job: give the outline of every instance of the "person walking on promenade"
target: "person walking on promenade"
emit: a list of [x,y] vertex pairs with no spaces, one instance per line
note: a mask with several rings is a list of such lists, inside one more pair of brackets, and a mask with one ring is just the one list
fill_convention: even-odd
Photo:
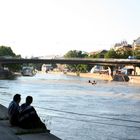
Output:
[[13,98],[13,102],[12,100],[11,103],[9,105],[8,110],[9,120],[10,124],[14,126],[18,126],[18,122],[19,112],[19,107],[20,109],[19,104],[21,100],[21,95],[19,94],[15,94]]
[[46,130],[49,132],[51,131],[49,129],[48,131],[45,125],[40,119],[34,107],[32,105],[31,107],[31,102],[32,104],[33,100],[32,96],[28,96],[26,97],[26,101],[25,103],[21,105],[20,109],[19,122],[19,126],[22,128],[26,129],[39,128]]

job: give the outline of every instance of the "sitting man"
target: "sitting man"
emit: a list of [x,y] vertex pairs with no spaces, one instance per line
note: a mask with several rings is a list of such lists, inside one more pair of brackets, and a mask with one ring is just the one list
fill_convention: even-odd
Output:
[[31,96],[27,96],[26,99],[26,103],[22,104],[20,110],[19,121],[19,125],[21,128],[30,129],[37,128],[41,128],[47,130],[48,132],[50,131],[46,129],[46,128],[45,124],[41,121],[36,111],[33,106],[29,105],[32,103],[33,99]]
[[21,99],[20,95],[21,96],[20,94],[16,94],[15,96],[14,94],[13,101],[11,101],[10,105],[9,103],[8,112],[10,124],[14,126],[18,126],[19,122],[18,123],[19,111],[19,104]]

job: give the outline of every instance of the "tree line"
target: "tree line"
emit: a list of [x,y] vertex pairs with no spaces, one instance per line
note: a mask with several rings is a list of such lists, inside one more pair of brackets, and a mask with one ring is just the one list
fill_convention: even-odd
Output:
[[[11,48],[12,47],[4,46],[0,46],[0,58],[21,58],[21,55],[16,55]],[[2,67],[7,67],[9,70],[14,71],[19,71],[21,69],[21,65],[17,64],[2,64]]]

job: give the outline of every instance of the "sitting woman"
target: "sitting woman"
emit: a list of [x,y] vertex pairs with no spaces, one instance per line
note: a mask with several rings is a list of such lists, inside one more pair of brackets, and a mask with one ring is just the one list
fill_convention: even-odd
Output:
[[31,104],[33,100],[34,99],[30,96],[27,96],[26,99],[26,103],[22,104],[20,110],[19,121],[19,125],[21,128],[30,129],[37,128],[41,128],[47,130],[45,125],[40,119],[34,107],[32,106],[31,105]]

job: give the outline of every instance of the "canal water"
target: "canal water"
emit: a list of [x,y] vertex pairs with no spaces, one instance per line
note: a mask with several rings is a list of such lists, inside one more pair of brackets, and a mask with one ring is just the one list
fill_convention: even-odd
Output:
[[[39,115],[45,123],[52,133],[59,137],[63,140],[115,140],[140,139],[140,86],[138,85],[125,82],[111,82],[93,79],[94,78],[83,78],[75,76],[69,76],[61,74],[60,75],[46,74],[38,74],[33,77],[19,77],[15,80],[0,80],[0,104],[7,106],[12,99],[13,95],[17,93],[21,94],[22,98],[21,103],[23,103],[27,95],[33,96],[34,100],[33,104],[35,107]],[[96,80],[97,84],[95,85],[88,83],[88,80]]]

